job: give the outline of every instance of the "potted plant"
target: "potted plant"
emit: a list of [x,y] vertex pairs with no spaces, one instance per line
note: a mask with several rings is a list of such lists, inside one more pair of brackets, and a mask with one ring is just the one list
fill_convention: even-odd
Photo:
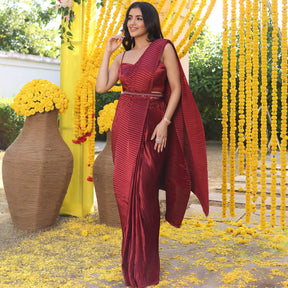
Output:
[[110,226],[116,227],[120,227],[120,221],[118,209],[114,193],[113,184],[113,168],[114,168],[112,156],[111,145],[111,131],[116,109],[119,100],[115,100],[115,101],[104,106],[103,109],[99,113],[99,117],[97,118],[97,122],[99,126],[99,133],[102,134],[106,131],[107,137],[106,144],[103,150],[97,157],[94,163],[93,168],[93,178],[96,195],[97,199],[100,222]]
[[35,79],[25,85],[14,99],[11,105],[18,115],[25,115],[26,119],[22,131],[12,144],[8,148],[5,153],[3,160],[3,180],[4,188],[12,220],[16,227],[25,230],[34,230],[45,229],[55,224],[60,209],[69,185],[73,170],[73,157],[71,152],[67,145],[61,137],[58,127],[58,113],[64,113],[68,106],[68,99],[64,92],[56,85],[46,80],[39,79]]

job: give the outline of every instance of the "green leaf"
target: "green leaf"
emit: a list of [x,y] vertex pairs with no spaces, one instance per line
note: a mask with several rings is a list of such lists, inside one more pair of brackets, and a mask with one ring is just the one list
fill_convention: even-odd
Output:
[[67,31],[66,33],[67,35],[72,37],[73,35],[71,32]]

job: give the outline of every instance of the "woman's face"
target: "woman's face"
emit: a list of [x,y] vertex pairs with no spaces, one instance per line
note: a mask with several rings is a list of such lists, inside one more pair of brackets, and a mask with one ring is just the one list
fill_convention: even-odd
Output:
[[127,24],[128,30],[130,34],[131,38],[134,37],[140,37],[148,34],[145,26],[143,16],[140,8],[136,7],[137,8],[133,8],[129,11]]

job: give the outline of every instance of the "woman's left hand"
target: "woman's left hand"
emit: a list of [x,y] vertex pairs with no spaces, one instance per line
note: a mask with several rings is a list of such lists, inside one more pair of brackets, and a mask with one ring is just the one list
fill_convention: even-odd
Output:
[[151,140],[155,140],[154,150],[157,150],[158,152],[158,153],[162,152],[165,147],[166,147],[167,143],[168,126],[166,122],[163,119],[155,128],[151,138]]

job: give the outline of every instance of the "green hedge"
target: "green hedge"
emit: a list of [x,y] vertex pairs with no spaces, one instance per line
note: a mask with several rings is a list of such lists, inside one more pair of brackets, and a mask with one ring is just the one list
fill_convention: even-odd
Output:
[[11,105],[12,99],[0,99],[0,150],[6,150],[9,146],[16,138],[19,134],[24,124],[25,118],[24,116],[18,116],[14,110],[12,109],[10,105]]

